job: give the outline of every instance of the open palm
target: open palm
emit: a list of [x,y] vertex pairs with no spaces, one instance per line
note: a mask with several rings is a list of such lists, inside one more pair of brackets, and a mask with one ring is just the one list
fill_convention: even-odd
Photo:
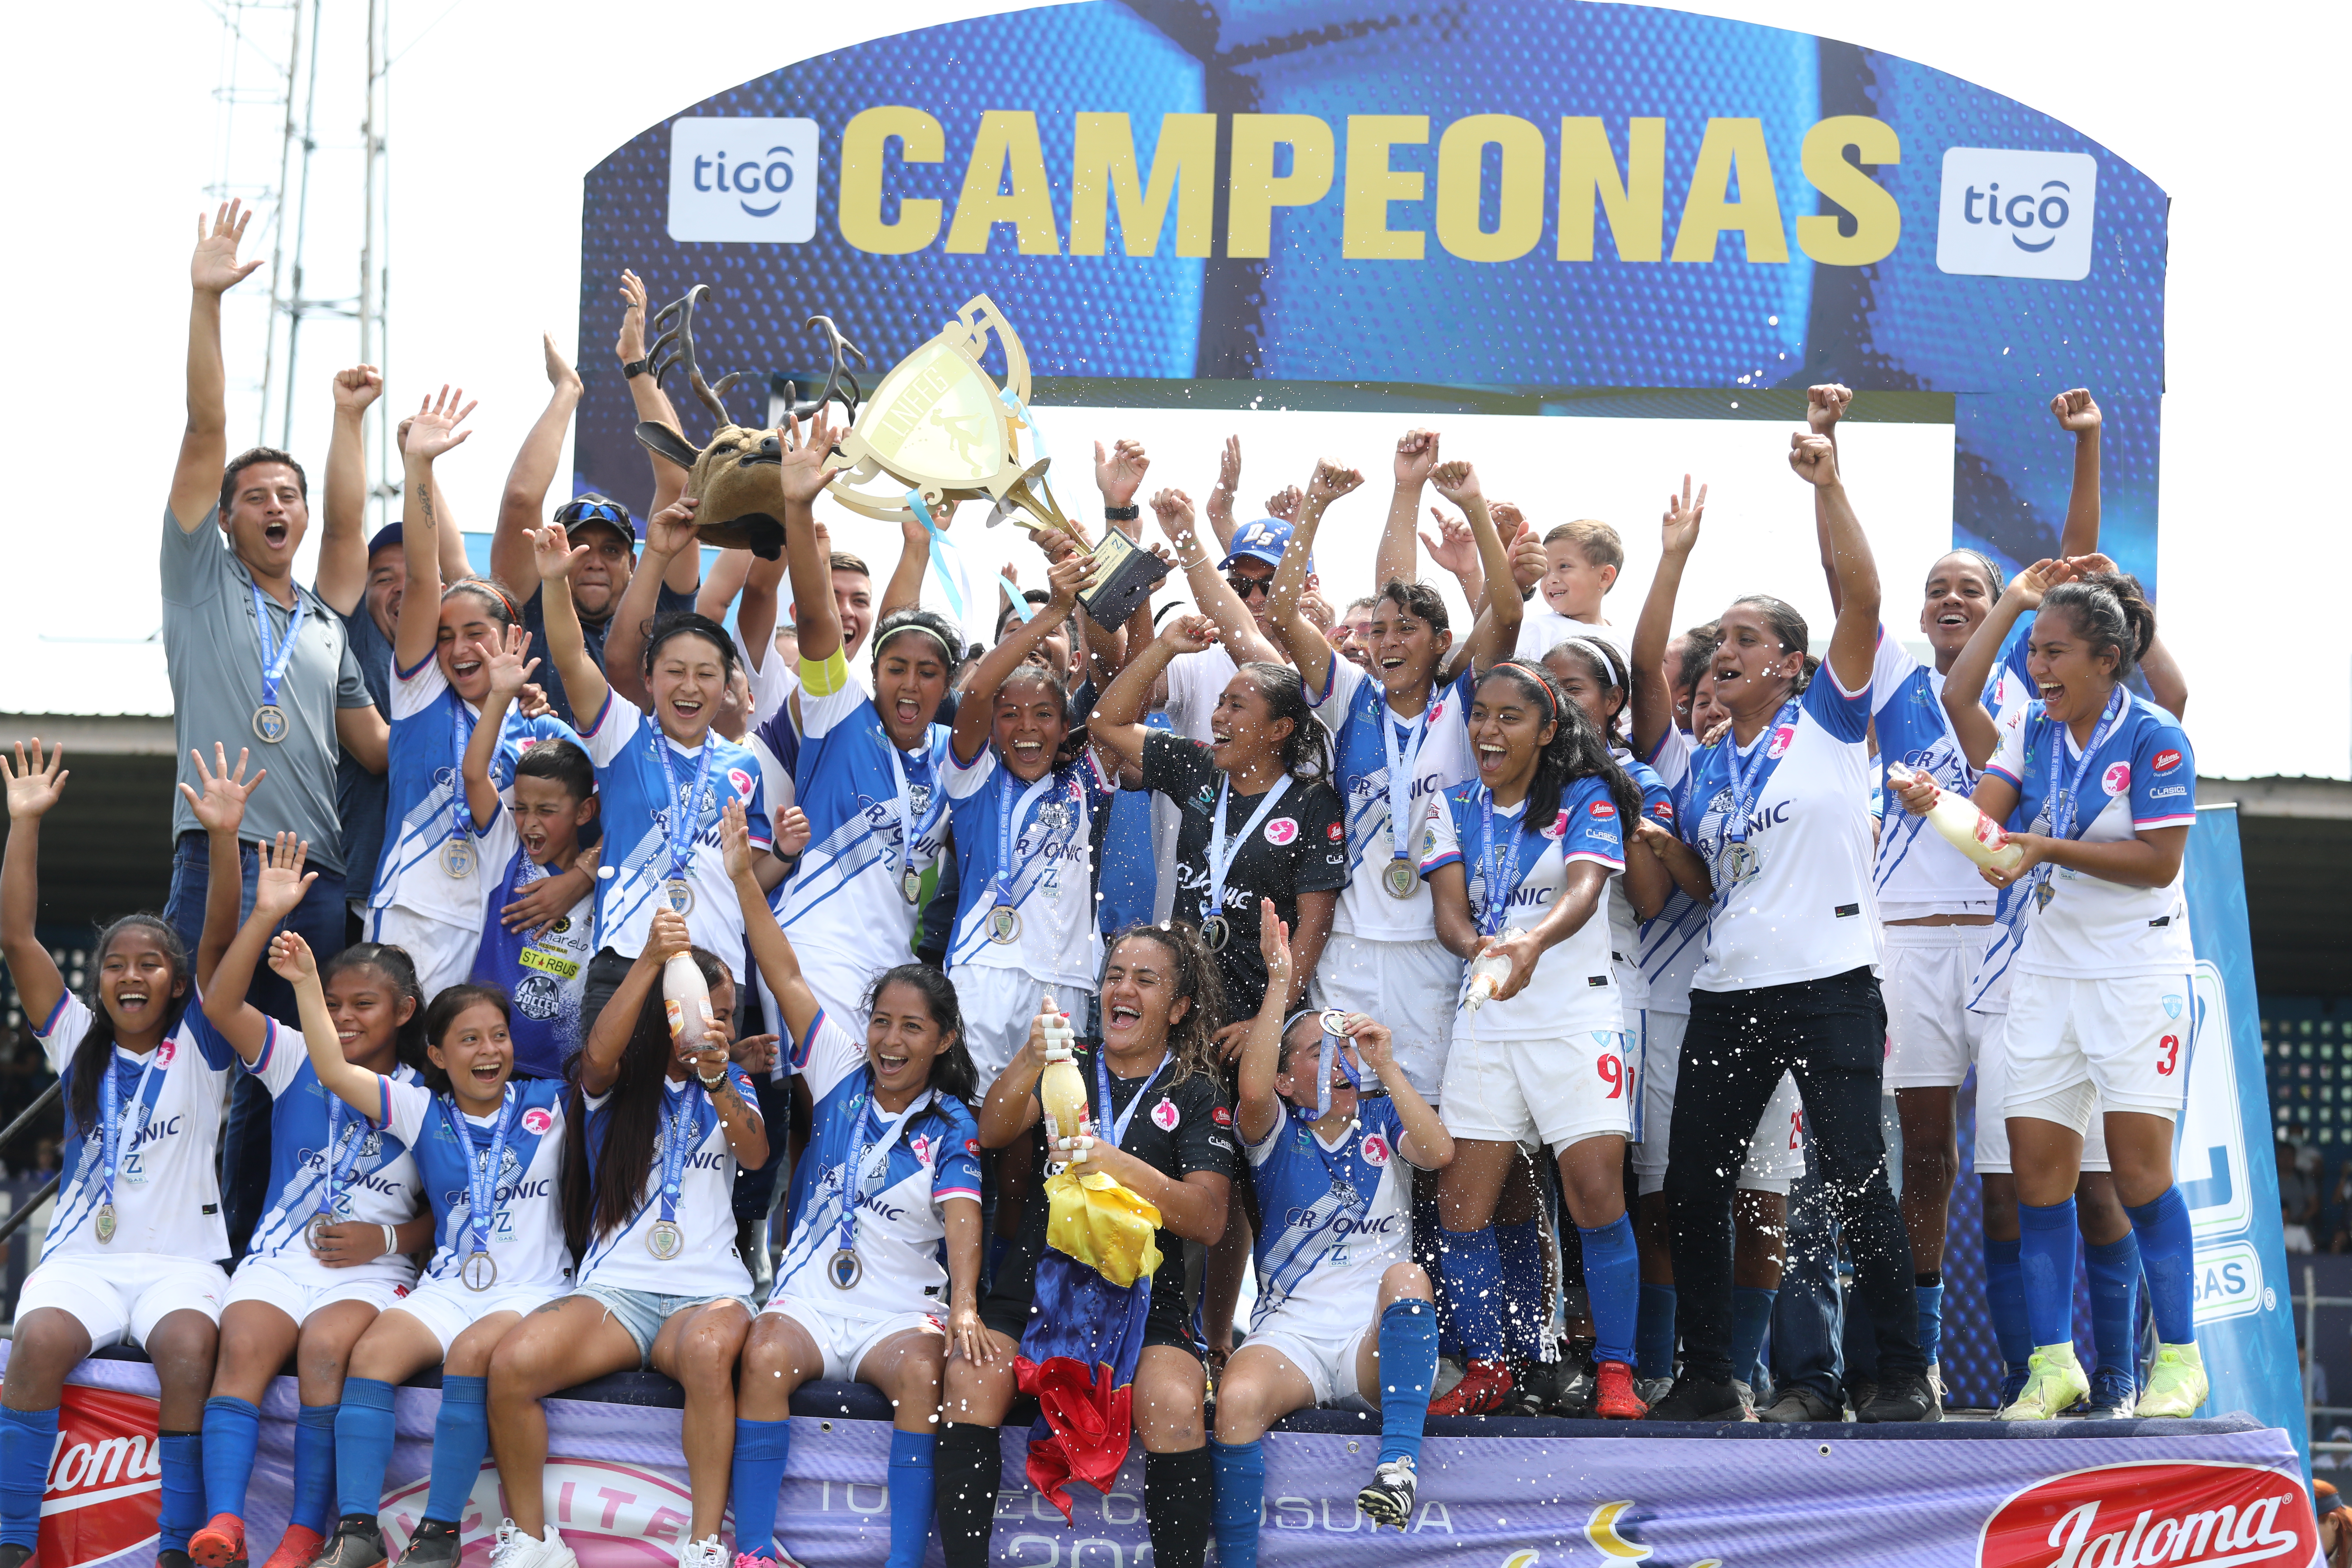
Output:
[[0,774],[5,777],[7,812],[11,819],[36,818],[47,813],[60,799],[63,783],[69,774],[61,770],[64,749],[61,744],[49,751],[45,761],[42,742],[37,737],[32,740],[29,763],[25,743],[19,742],[15,748],[15,762],[12,767],[5,756],[0,756]]

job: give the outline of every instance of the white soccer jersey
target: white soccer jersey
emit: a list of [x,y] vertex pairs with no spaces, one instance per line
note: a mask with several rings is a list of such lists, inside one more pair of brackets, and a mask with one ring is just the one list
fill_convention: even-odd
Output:
[[1259,1289],[1251,1324],[1254,1334],[1276,1316],[1285,1329],[1316,1339],[1344,1340],[1372,1321],[1383,1274],[1391,1266],[1412,1260],[1412,1168],[1397,1151],[1403,1131],[1392,1100],[1383,1098],[1360,1099],[1356,1121],[1333,1142],[1325,1142],[1305,1121],[1284,1112],[1263,1142],[1246,1146],[1263,1222],[1255,1239],[1255,1257]]
[[[1887,764],[1896,762],[1930,775],[1940,788],[1966,796],[1972,792],[1979,775],[1968,763],[1943,705],[1944,676],[1917,660],[1881,626],[1870,696],[1879,752],[1874,776],[1883,784]],[[1981,879],[1973,863],[1917,816],[1898,808],[1885,816],[1875,854],[1874,881],[1883,921],[1897,921],[1934,914],[1993,913],[1996,891]],[[2027,620],[2021,620],[2007,639],[1981,700],[1997,712],[1996,693],[2011,674],[2021,677]]]
[[[1097,814],[1107,808],[1112,789],[1090,752],[1029,784],[1006,771],[990,744],[969,767],[950,755],[942,778],[951,804],[960,909],[949,946],[949,967],[967,964],[1022,971],[1043,982],[1093,990],[1102,953],[1092,866],[1092,833]],[[994,941],[1000,902],[1013,909],[1012,942]],[[1012,839],[1008,884],[1001,894],[994,882],[1004,858],[1002,838],[1008,831]]]
[[[488,1249],[495,1258],[499,1289],[545,1284],[551,1292],[568,1284],[572,1264],[561,1217],[565,1083],[542,1079],[510,1080],[506,1092],[514,1111],[495,1174]],[[465,1258],[476,1248],[469,1184],[477,1162],[488,1160],[500,1118],[466,1116],[422,1085],[379,1078],[380,1113],[373,1119],[410,1148],[436,1218],[436,1248],[425,1271],[430,1280],[460,1279]]]
[[[650,1251],[649,1237],[666,1212],[660,1199],[665,1172],[662,1142],[656,1142],[635,1211],[618,1230],[590,1237],[579,1272],[579,1283],[672,1295],[749,1296],[753,1282],[739,1249],[732,1195],[739,1165],[712,1102],[699,1084],[663,1079],[663,1128],[676,1116],[687,1121],[687,1143],[678,1175],[679,1193],[667,1215],[681,1232],[682,1250],[666,1261]],[[611,1125],[615,1090],[585,1099],[590,1167],[593,1171]],[[746,1107],[757,1116],[757,1096],[747,1073],[731,1064],[728,1069]]]
[[1221,642],[1199,652],[1178,655],[1167,667],[1168,700],[1164,710],[1175,734],[1207,744],[1211,739],[1210,721],[1221,697],[1239,667]]
[[[61,1177],[40,1254],[45,1258],[70,1253],[102,1258],[136,1253],[163,1254],[211,1263],[228,1255],[215,1166],[228,1078],[241,1065],[233,1047],[209,1022],[193,988],[181,1022],[154,1049],[144,1057],[116,1047],[110,1063],[118,1090],[120,1138],[112,1197],[116,1228],[110,1242],[98,1241],[95,1223],[105,1196],[102,1126],[82,1134],[70,1112],[66,1118]],[[51,1068],[60,1078],[68,1105],[72,1101],[71,1060],[94,1016],[80,998],[68,992],[35,1032]]]
[[[1880,964],[1883,940],[1873,892],[1869,761],[1866,752],[1868,691],[1844,692],[1825,663],[1801,697],[1783,708],[1744,749],[1728,735],[1713,746],[1693,749],[1689,735],[1669,729],[1653,765],[1685,799],[1681,832],[1708,863],[1717,897],[1709,913],[1706,949],[1692,988],[1720,993],[1817,979]],[[1732,841],[1736,769],[1748,774],[1745,844]]]
[[1625,668],[1631,668],[1630,647],[1631,627],[1610,624],[1595,624],[1580,621],[1539,605],[1540,595],[1524,610],[1513,657],[1538,662],[1561,642],[1578,638],[1590,638],[1610,645]]
[[[1636,1013],[1650,1005],[1651,988],[1643,960],[1643,922],[1637,919],[1624,877],[1612,877],[1608,883],[1607,903],[1612,962],[1620,991],[1620,1003],[1627,1028],[1633,1026]],[[1642,794],[1643,816],[1672,834],[1677,831],[1677,813],[1672,792],[1654,770],[1621,749],[1613,753]],[[1650,854],[1637,845],[1630,825],[1622,835],[1628,854]]]
[[1412,866],[1413,831],[1438,794],[1475,775],[1467,732],[1467,714],[1476,677],[1466,669],[1452,683],[1435,687],[1419,721],[1402,721],[1390,708],[1378,680],[1364,669],[1335,655],[1324,689],[1307,694],[1318,718],[1331,733],[1336,765],[1331,782],[1341,796],[1346,817],[1349,879],[1334,912],[1333,931],[1377,941],[1412,942],[1434,939],[1435,924],[1432,896],[1416,875],[1411,898],[1398,899],[1386,890],[1383,879],[1398,852],[1391,838],[1389,739],[1395,740],[1401,759],[1414,731],[1420,738],[1402,827],[1407,867]]
[[[317,1079],[304,1034],[269,1019],[261,1057],[247,1068],[274,1097],[271,1118],[270,1208],[252,1233],[247,1257],[309,1260],[306,1229],[328,1205],[329,1185],[332,1180],[332,1222],[397,1226],[416,1216],[424,1195],[418,1170],[404,1142],[325,1091]],[[403,1064],[393,1074],[401,1083],[415,1083],[415,1070]],[[378,1261],[400,1264],[403,1274],[414,1275],[404,1258],[388,1257]]]

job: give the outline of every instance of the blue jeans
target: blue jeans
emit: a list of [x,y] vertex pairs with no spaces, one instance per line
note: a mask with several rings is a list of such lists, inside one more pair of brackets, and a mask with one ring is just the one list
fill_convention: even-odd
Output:
[[[271,1098],[259,1080],[245,1073],[236,1076],[221,1145],[222,1203],[232,1259],[242,1256],[251,1233],[267,1206],[270,1142]],[[194,957],[200,939],[209,884],[209,849],[205,834],[193,831],[182,834],[175,847],[170,892],[164,914]],[[345,880],[341,872],[320,870],[301,902],[280,928],[301,935],[321,961],[342,950],[347,929]],[[247,993],[248,1002],[285,1025],[299,1029],[299,1016],[292,988],[263,964],[257,965]],[[243,879],[239,907],[240,921],[251,913],[258,874],[258,852],[254,843],[239,845]]]
[[1834,1406],[1842,1403],[1842,1302],[1838,1268],[1838,1231],[1817,1167],[1809,1128],[1805,1129],[1807,1173],[1791,1184],[1789,1201],[1788,1258],[1774,1306],[1770,1340],[1772,1380],[1783,1391],[1801,1384]]

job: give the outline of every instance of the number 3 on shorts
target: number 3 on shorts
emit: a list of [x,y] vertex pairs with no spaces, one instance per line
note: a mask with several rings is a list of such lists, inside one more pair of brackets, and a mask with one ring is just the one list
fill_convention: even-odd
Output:
[[2159,1076],[2169,1076],[2173,1074],[2178,1065],[2181,1037],[2174,1033],[2166,1033],[2160,1038],[2158,1048],[2158,1058],[2157,1069]]

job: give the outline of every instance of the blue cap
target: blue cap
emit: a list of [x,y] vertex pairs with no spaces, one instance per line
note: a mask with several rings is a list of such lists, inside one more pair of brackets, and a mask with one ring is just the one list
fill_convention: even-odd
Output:
[[372,560],[374,554],[389,546],[401,544],[404,539],[402,522],[395,521],[380,529],[368,543],[367,557]]
[[[1228,570],[1238,559],[1250,558],[1277,568],[1292,537],[1293,524],[1269,515],[1239,526],[1234,533],[1231,552],[1219,563],[1219,571]],[[1307,565],[1310,574],[1315,570],[1311,555]]]
[[639,539],[633,518],[626,506],[599,492],[584,491],[560,506],[554,513],[554,521],[573,533],[591,524],[602,524],[619,533],[633,549]]

